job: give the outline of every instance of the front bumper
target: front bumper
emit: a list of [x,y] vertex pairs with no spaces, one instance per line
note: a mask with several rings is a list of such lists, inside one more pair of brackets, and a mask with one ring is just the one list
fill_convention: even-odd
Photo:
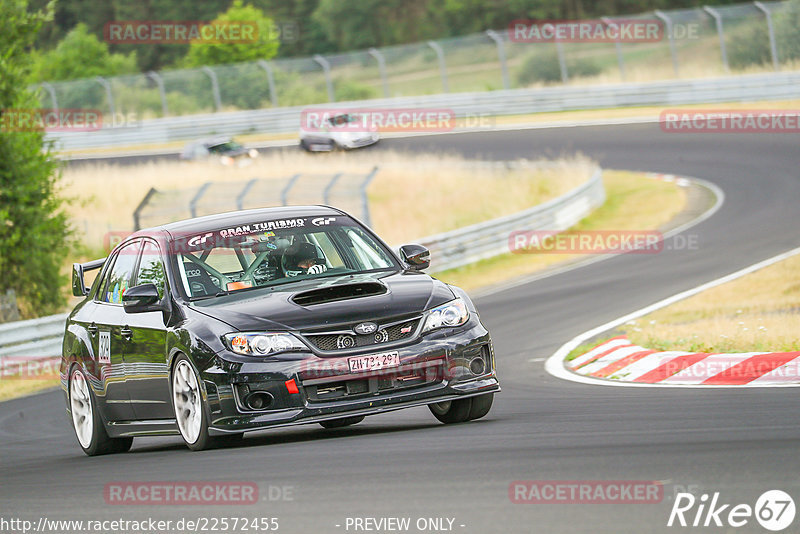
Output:
[[[236,362],[227,361],[221,353],[217,363],[201,372],[211,417],[210,432],[217,435],[280,426],[311,423],[351,416],[369,415],[500,391],[490,335],[477,320],[465,328],[439,330],[400,346],[381,348],[378,344],[370,350],[338,357],[322,357],[307,353],[291,355],[279,360],[242,363],[239,357]],[[395,351],[399,353],[400,367],[366,373],[351,373],[347,364],[348,357]],[[246,397],[258,391],[266,392],[271,400],[265,409],[255,410],[247,406]],[[290,393],[290,382],[297,387],[297,393]]]

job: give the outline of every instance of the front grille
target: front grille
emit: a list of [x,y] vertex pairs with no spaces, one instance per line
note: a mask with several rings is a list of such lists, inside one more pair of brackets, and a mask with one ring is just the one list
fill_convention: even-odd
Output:
[[353,333],[328,333],[316,334],[308,333],[304,336],[313,346],[322,351],[344,351],[350,349],[390,343],[413,338],[421,318],[416,318],[388,326],[379,326],[378,331],[372,334],[361,335]]

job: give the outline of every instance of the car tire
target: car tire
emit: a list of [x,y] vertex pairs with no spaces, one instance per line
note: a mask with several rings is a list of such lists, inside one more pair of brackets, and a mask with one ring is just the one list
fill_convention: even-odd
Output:
[[483,417],[488,414],[492,406],[494,394],[492,393],[480,395],[481,396],[472,397],[472,403],[468,419],[471,420],[475,420]]
[[428,406],[433,415],[440,421],[446,424],[459,423],[469,420],[472,404],[472,398],[460,399],[431,404]]
[[340,428],[353,425],[358,423],[364,420],[366,416],[352,416],[354,417],[349,417],[324,421],[318,423],[323,427],[327,429],[331,429]]
[[85,375],[79,366],[74,366],[70,374],[69,385],[69,392],[70,412],[76,437],[84,453],[91,456],[129,451],[133,441],[133,437],[117,438],[109,438],[97,408],[97,404]]
[[179,432],[186,445],[193,451],[198,451],[210,448],[215,444],[213,439],[209,434],[208,416],[206,404],[202,398],[201,381],[194,367],[185,355],[179,355],[176,360],[170,379],[172,404]]
[[300,148],[306,151],[307,152],[311,152],[311,150],[308,144],[305,139],[302,139],[300,142]]

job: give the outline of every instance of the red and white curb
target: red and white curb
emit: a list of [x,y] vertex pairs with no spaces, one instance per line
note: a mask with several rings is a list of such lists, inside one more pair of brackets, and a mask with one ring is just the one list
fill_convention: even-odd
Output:
[[[800,367],[800,353],[758,353],[724,354],[661,352],[650,351],[646,348],[633,346],[626,338],[620,337],[609,340],[610,345],[598,352],[599,347],[569,362],[564,362],[567,355],[581,344],[627,322],[712,288],[736,279],[799,254],[800,248],[796,248],[707,283],[677,294],[613,320],[581,334],[564,344],[545,361],[545,370],[551,375],[562,379],[586,384],[631,387],[699,387],[703,388],[726,387],[800,387],[800,374],[794,366]],[[660,368],[664,376],[660,381],[654,372]],[[601,371],[609,375],[605,377],[593,375]],[[620,371],[628,367],[623,378]],[[662,366],[672,361],[672,367]]]
[[569,369],[581,375],[601,379],[652,384],[716,385],[766,385],[800,383],[800,351],[776,353],[760,352],[720,354],[712,353],[698,353],[674,351],[658,352],[633,344],[624,336],[617,336],[566,363]]

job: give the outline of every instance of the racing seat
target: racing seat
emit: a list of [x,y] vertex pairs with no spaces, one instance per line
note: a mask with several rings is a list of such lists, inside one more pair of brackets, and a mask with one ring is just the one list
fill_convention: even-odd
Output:
[[184,268],[190,288],[190,297],[214,295],[220,291],[219,287],[215,284],[212,278],[204,268],[197,264],[190,261],[184,261]]

